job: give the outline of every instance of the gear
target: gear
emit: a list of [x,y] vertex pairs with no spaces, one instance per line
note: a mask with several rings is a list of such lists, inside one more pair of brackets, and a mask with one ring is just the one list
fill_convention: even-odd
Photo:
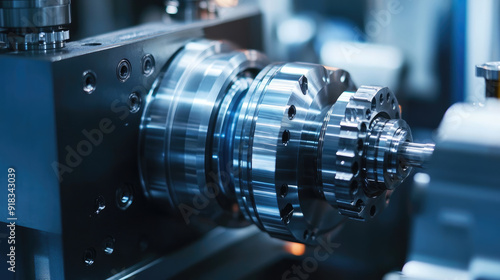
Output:
[[0,33],[0,40],[6,44],[10,45],[13,50],[47,50],[59,48],[64,47],[66,41],[69,40],[69,30],[59,30],[58,31],[42,32],[21,34],[9,33]]
[[[379,87],[363,86],[355,92],[344,92],[332,108],[328,125],[325,135],[325,143],[333,142],[337,145],[324,145],[329,151],[324,151],[323,154],[336,153],[323,161],[324,169],[329,170],[335,170],[335,176],[323,177],[323,190],[330,195],[324,195],[330,203],[337,205],[339,212],[354,219],[365,219],[374,215],[379,209],[384,208],[385,200],[384,192],[387,188],[381,187],[373,191],[373,185],[386,183],[377,177],[379,170],[376,165],[381,162],[376,156],[384,157],[386,153],[381,153],[378,146],[371,147],[370,144],[378,144],[383,133],[385,126],[374,130],[375,125],[383,120],[399,119],[401,114],[396,98],[387,87]],[[409,131],[405,123],[394,127],[405,127],[400,131]],[[364,161],[365,156],[370,154],[376,159]],[[382,177],[386,172],[382,169]],[[373,142],[366,142],[369,138]],[[395,179],[400,176],[393,175]],[[372,165],[367,165],[368,161]]]

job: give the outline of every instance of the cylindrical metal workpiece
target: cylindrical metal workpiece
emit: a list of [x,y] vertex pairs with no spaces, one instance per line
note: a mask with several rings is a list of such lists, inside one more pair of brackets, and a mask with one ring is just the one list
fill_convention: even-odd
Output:
[[402,162],[405,166],[418,167],[424,167],[427,161],[428,163],[433,153],[435,145],[433,144],[423,144],[411,142],[404,142],[401,146],[398,152],[400,156]]
[[172,61],[156,88],[151,91],[141,125],[141,176],[146,194],[174,213],[180,214],[186,223],[193,219],[215,222],[220,225],[237,226],[253,223],[273,237],[310,244],[317,243],[317,237],[333,231],[348,217],[357,220],[370,220],[385,208],[392,192],[409,174],[412,166],[422,166],[432,152],[434,146],[413,144],[409,126],[401,118],[401,111],[394,93],[385,87],[367,86],[355,87],[348,73],[341,69],[306,63],[284,63],[268,64],[264,56],[256,51],[238,50],[224,42],[197,40],[187,44]]
[[71,23],[70,0],[2,0],[0,3],[0,27],[7,28],[34,28],[67,25]]
[[69,39],[69,29],[68,27],[71,22],[71,12],[70,8],[71,0],[2,0],[0,3],[0,42],[3,47],[7,47],[13,50],[45,50],[61,48],[65,46],[65,42]]

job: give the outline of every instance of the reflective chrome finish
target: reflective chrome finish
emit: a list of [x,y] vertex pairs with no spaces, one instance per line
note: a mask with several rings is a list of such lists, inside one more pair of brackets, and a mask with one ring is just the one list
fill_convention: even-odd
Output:
[[[337,210],[320,197],[318,190],[320,182],[318,157],[321,153],[320,147],[322,144],[321,133],[327,113],[342,92],[347,89],[355,89],[347,72],[340,69],[326,68],[320,65],[293,63],[271,65],[260,73],[243,102],[238,121],[233,162],[238,163],[239,178],[235,182],[239,203],[248,219],[273,236],[308,243],[314,242],[315,236],[329,231],[339,224],[342,219]],[[289,113],[293,105],[294,114]]]
[[401,145],[399,153],[402,163],[407,166],[420,167],[424,167],[429,161],[433,153],[435,148],[435,144],[425,144],[406,142]]
[[354,219],[366,219],[374,216],[381,209],[385,208],[386,198],[391,194],[386,192],[387,188],[391,190],[405,178],[408,174],[407,170],[403,171],[399,166],[397,160],[397,148],[400,143],[406,141],[411,141],[411,133],[405,122],[400,119],[400,110],[396,98],[388,88],[363,86],[355,92],[345,92],[333,106],[325,132],[323,166],[323,191],[327,200],[333,205],[338,205],[340,212]]
[[255,74],[267,64],[266,58],[261,54],[254,51],[237,51],[226,43],[203,40],[187,44],[181,52],[171,63],[163,78],[149,95],[141,127],[142,133],[141,139],[142,155],[141,171],[146,192],[153,197],[162,201],[173,210],[180,211],[184,218],[200,211],[211,219],[224,224],[233,222],[233,216],[239,221],[238,207],[232,207],[235,202],[232,181],[226,178],[231,172],[224,145],[226,131],[231,129],[224,120],[233,118],[235,103],[247,90]]
[[0,28],[3,28],[0,33],[0,41],[7,43],[12,50],[46,50],[60,48],[64,47],[65,43],[69,38],[68,26],[71,22],[71,0],[4,0],[0,2]]
[[179,52],[149,96],[141,127],[141,171],[145,192],[155,200],[183,216],[187,223],[192,218],[206,218],[219,224],[239,226],[251,222],[274,237],[306,243],[315,243],[317,236],[333,231],[346,217],[363,221],[373,217],[385,207],[391,192],[410,172],[410,166],[419,166],[432,151],[431,147],[406,144],[412,141],[410,129],[401,118],[400,108],[394,95],[385,87],[361,87],[358,91],[344,70],[314,64],[294,63],[268,64],[263,55],[254,51],[237,51],[226,43],[202,40],[189,43]]
[[486,86],[485,96],[487,97],[500,98],[500,60],[495,62],[490,62],[479,65],[476,66],[476,76],[485,78]]

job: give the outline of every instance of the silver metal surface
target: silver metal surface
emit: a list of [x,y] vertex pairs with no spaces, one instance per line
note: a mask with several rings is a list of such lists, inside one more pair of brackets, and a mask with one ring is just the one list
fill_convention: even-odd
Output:
[[435,144],[425,144],[406,142],[401,145],[399,154],[404,165],[408,166],[419,167],[425,167],[430,160],[432,155],[435,148]]
[[71,22],[71,0],[5,0],[0,2],[0,28],[2,28],[0,35],[0,41],[8,44],[11,49],[16,50],[46,50],[62,48],[69,39],[69,33],[68,26]]
[[71,23],[70,0],[4,0],[0,2],[0,27],[9,28],[24,28],[45,27],[66,25]]
[[4,33],[0,33],[0,41],[5,43],[9,45],[12,49],[17,50],[45,50],[56,49],[61,48],[65,46],[65,41],[69,40],[69,30],[52,31],[44,32],[21,34],[17,35]]
[[362,86],[357,92],[345,92],[332,109],[331,115],[325,133],[325,156],[323,160],[323,190],[330,203],[338,205],[341,213],[355,219],[365,219],[375,216],[378,210],[383,209],[390,192],[386,193],[387,188],[391,190],[407,176],[408,172],[403,172],[394,161],[397,145],[402,141],[411,140],[411,135],[409,129],[404,121],[400,120],[400,110],[396,98],[387,88]]
[[[235,185],[238,201],[248,219],[273,236],[306,243],[314,243],[317,236],[332,230],[343,220],[336,208],[329,205],[319,194],[318,156],[320,155],[321,133],[328,111],[343,91],[354,87],[347,73],[340,69],[324,67],[320,65],[295,63],[271,65],[260,73],[242,104],[237,126],[236,139],[233,162],[238,163],[239,178],[235,179]],[[289,113],[293,105],[295,113]]]
[[[234,192],[229,185],[228,176],[231,172],[226,165],[231,162],[226,159],[219,163],[218,156],[224,156],[223,151],[212,154],[212,150],[220,150],[219,142],[223,140],[227,127],[216,122],[232,116],[235,104],[231,100],[238,100],[247,90],[255,74],[267,64],[266,58],[261,54],[254,51],[237,51],[228,44],[216,41],[202,41],[188,43],[173,62],[160,83],[148,96],[148,105],[141,127],[142,133],[143,161],[141,167],[144,185],[148,194],[165,202],[176,211],[184,212],[193,209],[203,208],[203,213],[209,213],[211,221],[228,220],[228,224],[239,217],[238,208],[233,208]],[[205,205],[195,205],[192,199],[197,196],[211,201]],[[219,204],[216,200],[224,200]]]
[[499,81],[500,79],[500,62],[489,62],[481,65],[477,65],[476,68],[476,76],[478,77],[482,77],[488,80],[492,80]]
[[484,78],[486,83],[485,94],[486,97],[500,98],[500,62],[498,61],[496,62],[490,62],[480,65],[476,65],[476,76]]
[[[314,244],[317,237],[331,231],[343,221],[345,216],[359,220],[372,218],[385,207],[391,192],[410,172],[410,165],[418,165],[421,158],[413,157],[411,162],[403,162],[400,156],[402,144],[412,140],[409,127],[400,117],[400,109],[395,96],[385,87],[362,87],[357,91],[346,71],[314,64],[294,63],[272,64],[261,70],[268,63],[263,55],[254,51],[236,50],[227,44],[215,41],[200,40],[188,43],[172,62],[149,96],[141,127],[141,169],[144,190],[150,197],[175,213],[180,214],[186,223],[200,219],[230,226],[240,226],[252,222],[272,236],[288,240]],[[419,146],[413,146],[412,153],[419,153]]]

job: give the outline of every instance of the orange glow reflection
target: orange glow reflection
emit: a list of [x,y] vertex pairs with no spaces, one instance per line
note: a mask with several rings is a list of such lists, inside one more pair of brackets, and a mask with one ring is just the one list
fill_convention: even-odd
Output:
[[291,242],[286,242],[285,247],[284,246],[285,250],[286,251],[291,254],[297,256],[301,256],[305,253],[306,247],[304,244],[297,243]]

